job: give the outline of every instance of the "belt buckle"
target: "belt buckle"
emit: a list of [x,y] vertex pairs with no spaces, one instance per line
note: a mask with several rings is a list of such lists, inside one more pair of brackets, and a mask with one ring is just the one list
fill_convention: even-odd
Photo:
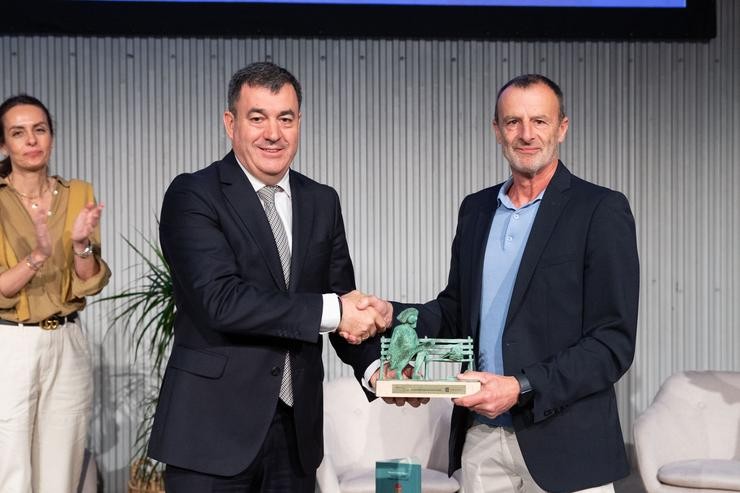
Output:
[[39,323],[39,327],[44,330],[55,330],[59,327],[60,323],[58,319],[56,318],[48,318],[43,320]]

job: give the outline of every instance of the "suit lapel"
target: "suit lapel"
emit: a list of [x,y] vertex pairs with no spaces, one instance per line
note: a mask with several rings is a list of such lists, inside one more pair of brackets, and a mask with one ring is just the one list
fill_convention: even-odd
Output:
[[291,284],[290,291],[294,291],[301,274],[308,248],[308,244],[313,227],[315,203],[312,195],[306,189],[298,174],[291,170],[289,175],[291,192],[292,219],[292,244],[291,267]]
[[219,170],[222,190],[227,200],[236,211],[246,233],[252,236],[264,257],[269,270],[277,285],[285,289],[285,282],[279,255],[273,234],[261,203],[251,184],[236,160],[232,150],[222,161]]
[[501,185],[492,188],[483,209],[479,210],[473,226],[474,235],[472,245],[471,258],[473,259],[472,274],[476,278],[472,284],[470,311],[471,328],[473,337],[476,343],[478,339],[479,327],[480,309],[483,275],[484,260],[487,241],[492,223],[497,207],[497,198]]
[[569,198],[567,191],[570,186],[571,174],[560,161],[557,170],[543,196],[524,251],[513,290],[506,321],[505,328],[509,325],[514,315],[518,309],[523,299],[537,264],[557,222]]

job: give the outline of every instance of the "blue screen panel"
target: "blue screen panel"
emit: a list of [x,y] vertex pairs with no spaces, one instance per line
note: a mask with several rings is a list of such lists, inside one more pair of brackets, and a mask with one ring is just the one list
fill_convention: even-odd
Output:
[[56,0],[29,14],[27,2],[10,2],[11,7],[5,9],[2,24],[5,32],[20,33],[143,36],[202,36],[206,37],[279,36],[446,39],[579,39],[602,40],[629,39],[710,39],[716,35],[716,0]]
[[425,5],[458,6],[514,7],[572,7],[595,8],[686,8],[686,0],[103,0],[101,1],[140,3],[152,2],[181,3],[282,3],[316,4],[395,5]]

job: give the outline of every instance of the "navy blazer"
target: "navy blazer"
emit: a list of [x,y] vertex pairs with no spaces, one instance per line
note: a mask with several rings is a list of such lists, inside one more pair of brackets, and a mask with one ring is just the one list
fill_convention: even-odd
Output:
[[[627,200],[622,194],[574,177],[561,162],[544,194],[527,243],[516,278],[502,340],[505,375],[526,374],[536,392],[529,406],[511,408],[513,423],[524,459],[533,478],[544,489],[554,492],[573,491],[609,483],[630,473],[618,416],[614,385],[632,364],[635,346],[639,290],[639,268],[634,220]],[[411,305],[421,309],[417,329],[423,335],[451,337],[473,337],[478,342],[483,265],[486,245],[501,184],[467,196],[460,207],[447,287],[433,301],[423,305],[394,304],[394,313]],[[465,435],[472,419],[467,408],[454,408],[450,444],[450,473],[460,467]]]
[[[243,471],[253,461],[266,435],[276,409],[286,350],[291,350],[295,424],[301,464],[308,474],[317,468],[323,456],[322,338],[319,333],[323,302],[322,293],[343,293],[356,288],[337,192],[291,170],[289,175],[292,199],[292,247],[290,287],[286,288],[277,248],[263,206],[232,152],[203,170],[175,177],[165,195],[160,222],[160,242],[172,274],[177,308],[173,347],[165,372],[149,444],[149,456],[168,464],[208,474],[231,476]],[[342,361],[355,363],[358,377],[378,355],[366,347],[349,345],[333,333],[330,338]]]

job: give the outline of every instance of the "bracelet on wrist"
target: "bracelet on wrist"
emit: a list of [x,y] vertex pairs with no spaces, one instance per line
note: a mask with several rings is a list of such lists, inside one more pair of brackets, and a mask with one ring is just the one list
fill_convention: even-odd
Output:
[[28,255],[25,260],[26,265],[32,270],[36,272],[38,272],[43,265],[45,261],[39,261],[37,262],[33,260],[32,255]]
[[88,240],[88,243],[86,247],[80,252],[76,251],[73,246],[73,252],[75,256],[82,258],[86,258],[90,257],[93,253],[93,247],[92,242]]

